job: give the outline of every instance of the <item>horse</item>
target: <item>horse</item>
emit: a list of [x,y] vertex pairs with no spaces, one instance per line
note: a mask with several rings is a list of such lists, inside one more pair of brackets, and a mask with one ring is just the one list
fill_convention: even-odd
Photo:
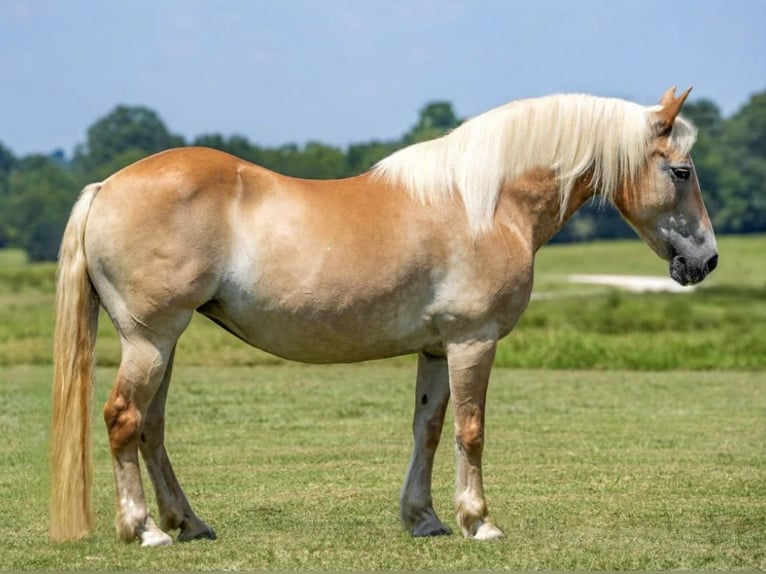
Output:
[[[442,137],[400,149],[358,176],[334,180],[309,180],[284,176],[219,151],[202,148],[176,148],[145,158],[82,190],[72,209],[61,243],[57,275],[52,402],[52,494],[49,536],[56,543],[82,538],[93,530],[91,426],[94,350],[99,310],[103,306],[119,335],[122,359],[104,410],[116,488],[116,528],[120,539],[150,546],[171,544],[170,531],[178,530],[178,541],[215,537],[214,531],[196,515],[178,483],[164,445],[165,407],[177,340],[197,311],[245,342],[282,358],[311,363],[354,362],[417,353],[412,451],[398,503],[401,523],[413,537],[451,534],[434,510],[431,488],[432,467],[450,397],[452,401],[457,470],[454,502],[458,529],[469,539],[495,539],[504,535],[489,515],[482,480],[486,394],[497,341],[511,332],[531,298],[535,254],[588,199],[611,202],[653,251],[668,263],[670,277],[682,284],[700,283],[718,264],[715,235],[705,207],[690,154],[697,129],[679,114],[691,88],[677,96],[674,86],[652,106],[583,94],[563,94],[515,101],[472,118]],[[148,511],[139,463],[139,452],[156,492],[159,526]]]

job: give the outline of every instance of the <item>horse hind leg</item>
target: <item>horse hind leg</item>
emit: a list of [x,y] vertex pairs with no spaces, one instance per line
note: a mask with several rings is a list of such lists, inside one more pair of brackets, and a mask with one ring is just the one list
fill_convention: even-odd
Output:
[[172,539],[156,525],[149,514],[141,477],[138,455],[139,446],[150,406],[165,378],[178,334],[160,337],[156,331],[150,331],[142,326],[131,329],[128,337],[122,329],[122,358],[115,383],[104,407],[104,418],[107,428],[113,464],[116,490],[116,526],[118,534],[124,541],[129,542],[139,538],[143,546],[154,546],[172,544]]
[[450,394],[449,388],[447,362],[444,358],[431,356],[421,353],[418,362],[415,410],[413,420],[413,451],[400,496],[400,516],[403,526],[414,536],[434,536],[451,534],[450,529],[440,521],[434,509],[431,491],[432,474],[435,452],[439,444],[446,410]]
[[180,529],[178,541],[188,541],[198,539],[215,539],[216,535],[210,527],[199,519],[193,511],[174,473],[164,445],[165,405],[171,376],[175,349],[171,354],[160,386],[149,407],[143,427],[139,447],[155,490],[162,529],[166,531]]

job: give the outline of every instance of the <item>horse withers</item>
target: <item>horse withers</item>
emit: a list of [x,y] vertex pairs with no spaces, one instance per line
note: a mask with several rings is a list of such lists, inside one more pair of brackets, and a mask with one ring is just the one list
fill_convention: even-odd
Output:
[[[716,240],[701,196],[690,152],[697,131],[678,114],[690,90],[677,97],[671,88],[654,107],[585,95],[560,95],[514,102],[471,119],[447,135],[400,150],[360,176],[339,180],[315,181],[286,177],[215,150],[196,148],[174,149],[146,158],[83,190],[73,209],[60,248],[54,354],[51,537],[55,542],[81,538],[92,529],[90,422],[94,348],[99,306],[106,310],[120,336],[122,361],[104,410],[116,485],[116,528],[121,539],[149,546],[171,543],[168,531],[179,529],[178,539],[214,538],[213,530],[195,515],[176,478],[164,446],[164,411],[176,343],[196,310],[251,345],[288,359],[315,363],[350,362],[418,353],[412,455],[400,495],[400,518],[405,528],[417,537],[451,532],[434,511],[431,492],[432,467],[448,402],[452,397],[457,455],[455,503],[458,527],[467,538],[494,539],[503,535],[489,517],[482,480],[486,392],[497,341],[510,332],[527,306],[532,288],[534,256],[584,202],[595,195],[612,204],[668,266],[671,277],[682,284],[699,282],[717,265]],[[139,470],[139,451],[157,494],[159,525],[150,517]]]

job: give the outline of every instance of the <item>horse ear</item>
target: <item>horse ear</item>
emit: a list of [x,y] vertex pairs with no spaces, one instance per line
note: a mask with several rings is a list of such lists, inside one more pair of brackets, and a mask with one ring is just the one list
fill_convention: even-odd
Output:
[[663,107],[663,108],[670,104],[675,98],[676,86],[672,86],[664,92],[658,104]]
[[692,89],[692,87],[687,88],[679,97],[675,96],[676,87],[674,85],[664,93],[659,103],[661,109],[655,113],[655,124],[657,129],[658,135],[667,135],[672,128],[673,124],[688,96]]

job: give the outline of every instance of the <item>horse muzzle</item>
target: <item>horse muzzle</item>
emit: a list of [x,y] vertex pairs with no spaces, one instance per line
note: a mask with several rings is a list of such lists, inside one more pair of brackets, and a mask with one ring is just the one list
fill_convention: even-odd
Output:
[[711,272],[715,269],[718,263],[718,254],[714,253],[713,255],[705,259],[689,258],[682,255],[675,255],[670,259],[669,266],[669,273],[671,278],[681,285],[691,285],[699,283]]

